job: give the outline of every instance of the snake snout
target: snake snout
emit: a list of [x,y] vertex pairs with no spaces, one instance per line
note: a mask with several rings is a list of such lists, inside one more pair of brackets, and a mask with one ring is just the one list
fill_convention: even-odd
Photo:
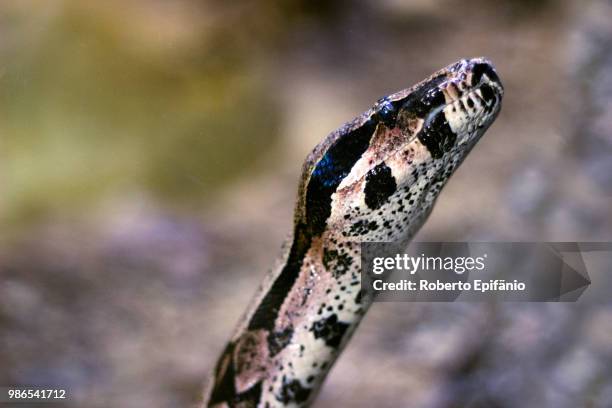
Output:
[[475,87],[484,82],[490,82],[494,84],[503,93],[503,86],[499,77],[496,72],[495,68],[491,62],[484,58],[476,58],[468,62],[468,66],[467,68],[468,72],[471,72],[471,79],[470,81],[472,86]]

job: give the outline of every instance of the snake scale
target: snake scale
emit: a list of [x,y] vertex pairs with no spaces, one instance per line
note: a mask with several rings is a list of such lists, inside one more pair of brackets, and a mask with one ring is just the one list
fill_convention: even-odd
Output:
[[498,115],[504,90],[492,64],[484,58],[462,59],[442,69],[416,85],[378,100],[372,108],[332,133],[313,149],[304,163],[295,212],[293,233],[280,264],[270,273],[260,288],[233,336],[222,353],[204,393],[204,405],[211,407],[298,407],[311,404],[330,369],[368,308],[370,301],[362,297],[360,269],[360,242],[371,241],[407,243],[424,223],[445,183]]

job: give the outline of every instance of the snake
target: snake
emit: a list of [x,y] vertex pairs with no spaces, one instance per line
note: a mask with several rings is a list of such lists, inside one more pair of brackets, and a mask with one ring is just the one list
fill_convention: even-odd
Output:
[[285,244],[283,254],[262,283],[230,340],[223,350],[204,389],[203,407],[303,407],[312,404],[327,375],[373,301],[364,296],[361,287],[361,242],[391,242],[407,244],[426,221],[444,185],[496,118],[500,110],[504,89],[492,63],[485,57],[458,60],[413,86],[379,99],[370,109],[331,133],[310,152],[303,165],[295,210],[292,234]]

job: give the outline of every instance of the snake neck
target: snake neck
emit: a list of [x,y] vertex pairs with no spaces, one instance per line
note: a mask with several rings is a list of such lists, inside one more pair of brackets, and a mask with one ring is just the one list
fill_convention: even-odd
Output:
[[360,245],[330,234],[312,237],[299,230],[298,226],[282,264],[275,269],[260,289],[252,303],[258,306],[247,316],[227,346],[215,370],[214,381],[208,389],[209,406],[305,406],[312,400],[333,364],[369,306],[361,294],[360,255]]
[[242,323],[218,360],[212,380],[205,395],[208,406],[229,407],[276,407],[303,406],[311,402],[329,370],[369,306],[369,300],[362,296],[360,271],[361,263],[360,242],[393,242],[406,244],[424,223],[445,183],[493,121],[500,110],[503,88],[491,64],[485,59],[475,58],[450,65],[412,87],[380,99],[372,108],[332,133],[314,148],[304,164],[296,208],[294,234],[283,261],[262,285]]

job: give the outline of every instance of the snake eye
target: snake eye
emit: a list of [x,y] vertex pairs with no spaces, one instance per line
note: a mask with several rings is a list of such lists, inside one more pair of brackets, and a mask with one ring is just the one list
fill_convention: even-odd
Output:
[[432,110],[440,107],[445,104],[445,97],[439,85],[444,82],[444,77],[440,77],[433,80],[428,84],[416,90],[403,100],[402,105],[402,109],[409,112],[419,118],[425,118]]
[[392,127],[395,123],[396,118],[397,116],[397,112],[390,100],[383,99],[379,101],[378,100],[377,104],[375,116],[376,120],[383,123],[388,127]]

